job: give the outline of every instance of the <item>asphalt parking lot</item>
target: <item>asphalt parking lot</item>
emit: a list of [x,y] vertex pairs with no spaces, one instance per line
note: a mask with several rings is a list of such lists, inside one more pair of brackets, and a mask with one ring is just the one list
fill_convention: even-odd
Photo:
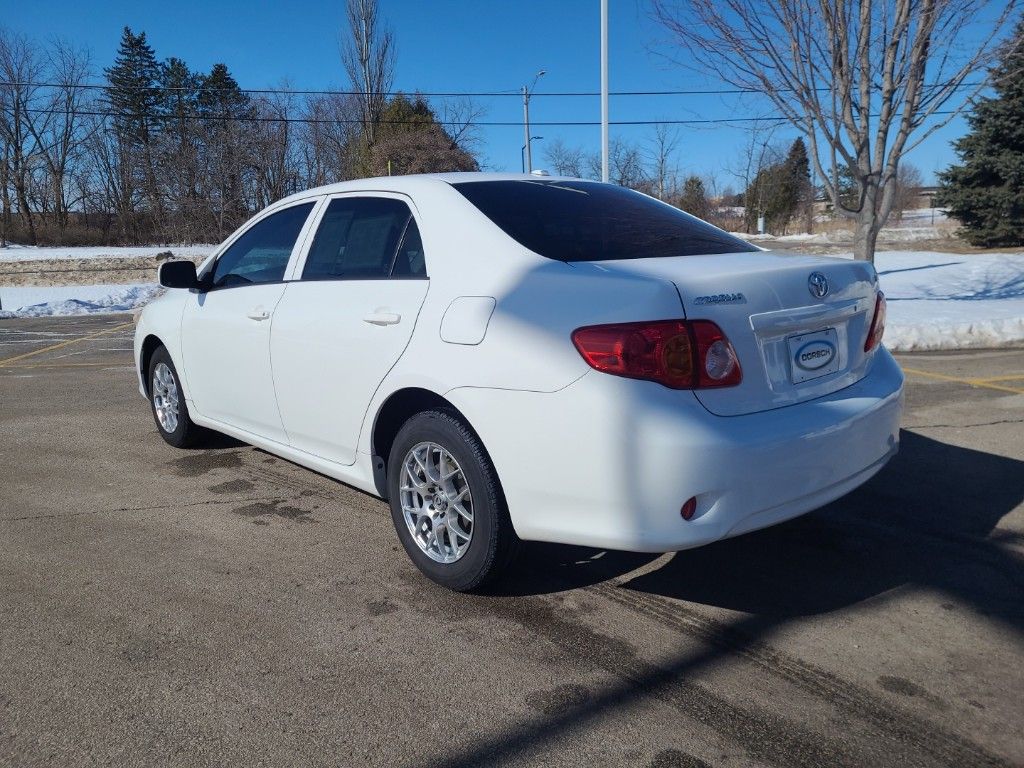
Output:
[[205,450],[177,451],[160,441],[132,373],[128,316],[0,321],[0,765],[605,765],[656,766],[1023,765],[1024,754],[1024,349],[900,356],[909,378],[901,453],[876,479],[843,500],[788,524],[689,552],[656,557],[536,544],[527,546],[513,573],[484,596],[454,595],[420,578],[397,543],[385,503],[228,438]]

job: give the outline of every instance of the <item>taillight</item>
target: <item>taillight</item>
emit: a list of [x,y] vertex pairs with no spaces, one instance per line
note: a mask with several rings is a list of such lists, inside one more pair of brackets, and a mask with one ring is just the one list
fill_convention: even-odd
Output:
[[714,322],[700,320],[694,321],[670,320],[582,327],[573,332],[572,340],[585,361],[596,370],[620,376],[655,381],[673,389],[687,389],[732,386],[740,383],[742,376],[736,353],[728,339]]
[[864,351],[869,352],[880,345],[884,333],[886,314],[886,301],[883,293],[879,292],[877,296],[874,314],[864,346]]

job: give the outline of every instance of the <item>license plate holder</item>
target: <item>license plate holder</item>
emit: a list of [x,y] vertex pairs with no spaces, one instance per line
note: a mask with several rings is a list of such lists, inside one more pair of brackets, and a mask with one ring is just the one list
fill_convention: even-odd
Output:
[[793,336],[787,338],[791,376],[793,383],[797,384],[837,372],[840,368],[840,358],[837,332],[833,327]]

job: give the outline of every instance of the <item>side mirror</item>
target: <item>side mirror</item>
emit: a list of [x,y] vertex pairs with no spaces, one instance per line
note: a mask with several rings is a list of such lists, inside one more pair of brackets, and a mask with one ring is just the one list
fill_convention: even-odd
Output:
[[198,279],[195,264],[187,260],[175,260],[162,263],[158,269],[158,283],[165,288],[182,289],[200,289],[200,283]]

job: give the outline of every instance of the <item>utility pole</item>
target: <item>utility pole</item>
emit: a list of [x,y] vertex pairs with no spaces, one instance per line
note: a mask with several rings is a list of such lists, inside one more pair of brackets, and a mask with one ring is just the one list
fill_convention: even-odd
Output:
[[609,99],[608,56],[608,0],[601,0],[601,133],[602,182],[609,182]]
[[524,172],[528,173],[532,172],[532,163],[531,140],[529,112],[529,102],[532,91],[540,77],[546,74],[546,70],[541,69],[535,76],[531,86],[522,86],[523,105],[524,115],[524,130],[525,162]]

